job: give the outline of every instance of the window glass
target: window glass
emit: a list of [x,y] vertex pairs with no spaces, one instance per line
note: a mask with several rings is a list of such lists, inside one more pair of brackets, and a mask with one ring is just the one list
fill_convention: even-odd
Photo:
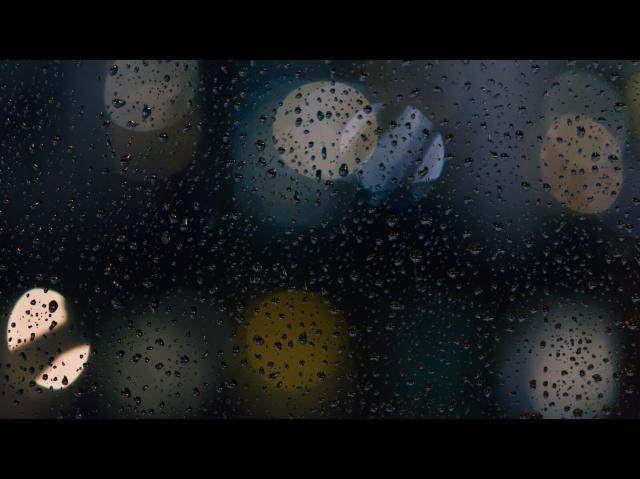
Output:
[[112,60],[0,62],[0,314],[6,333],[0,344],[0,418],[577,418],[638,417],[640,398],[637,389],[640,242],[640,64],[630,61],[330,60]]

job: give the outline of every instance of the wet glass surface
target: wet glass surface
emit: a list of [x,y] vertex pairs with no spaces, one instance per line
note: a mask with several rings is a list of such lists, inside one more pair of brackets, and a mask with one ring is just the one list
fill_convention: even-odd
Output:
[[0,347],[0,418],[637,418],[640,404],[636,375],[639,307],[640,223],[640,63],[631,61],[396,61],[49,60],[0,62],[0,307],[6,333]]

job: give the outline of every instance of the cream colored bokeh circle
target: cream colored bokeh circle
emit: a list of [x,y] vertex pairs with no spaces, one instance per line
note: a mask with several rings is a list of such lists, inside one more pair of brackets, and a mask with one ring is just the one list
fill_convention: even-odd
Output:
[[546,133],[540,152],[540,163],[542,178],[556,200],[573,211],[585,214],[601,213],[611,207],[615,201],[623,183],[623,162],[620,145],[616,139],[606,127],[591,119],[572,114],[566,114],[557,119]]
[[361,163],[365,162],[373,152],[377,143],[376,133],[377,123],[373,108],[365,97],[355,89],[343,83],[321,81],[304,85],[290,92],[277,110],[273,128],[273,135],[276,147],[285,163],[296,171],[310,177],[316,177],[318,169],[323,178],[333,178],[353,173]]
[[531,316],[519,332],[520,338],[509,338],[508,352],[503,363],[504,383],[501,387],[502,399],[510,414],[534,413],[546,418],[555,419],[579,417],[586,418],[602,417],[616,405],[619,383],[616,375],[619,365],[619,338],[613,326],[614,313],[604,306],[573,300],[552,305],[546,314],[538,312]]
[[67,322],[67,310],[65,297],[55,291],[35,288],[28,291],[19,298],[11,311],[7,326],[7,345],[10,351],[15,351],[24,347],[30,343],[58,328]]
[[[27,351],[18,369],[12,371],[10,381],[19,385],[24,382],[34,380],[37,385],[52,390],[64,389],[73,383],[82,373],[89,357],[90,344],[75,345],[60,352],[69,341],[56,336],[57,332],[63,336],[63,331],[69,321],[69,313],[66,300],[60,293],[49,289],[35,288],[23,294],[15,304],[8,318],[6,342],[10,354],[14,354],[18,351]],[[43,341],[36,349],[29,348],[30,344]]]
[[53,361],[34,381],[39,385],[54,390],[64,389],[75,381],[83,371],[85,365],[88,361],[90,346],[86,343],[67,350],[57,356]]
[[565,329],[561,331],[546,331],[536,338],[538,345],[545,340],[554,349],[534,356],[528,365],[527,374],[536,381],[537,390],[533,390],[531,401],[533,411],[542,411],[543,417],[560,418],[575,416],[578,409],[590,416],[596,416],[615,402],[616,383],[614,378],[615,366],[611,359],[612,341],[605,333],[597,331],[594,325],[568,327],[563,324]]
[[142,132],[155,131],[171,126],[185,116],[191,109],[198,78],[198,66],[196,61],[161,60],[116,60],[106,77],[104,95],[105,106],[113,123],[120,127]]

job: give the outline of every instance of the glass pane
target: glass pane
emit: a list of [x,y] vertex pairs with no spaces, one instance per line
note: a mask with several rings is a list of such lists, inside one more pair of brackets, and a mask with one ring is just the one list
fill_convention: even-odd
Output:
[[637,417],[638,283],[640,209],[640,64],[630,61],[384,60],[364,61],[115,60],[5,61],[0,64],[0,247],[0,303],[6,334],[0,349],[0,417],[9,418],[580,418]]

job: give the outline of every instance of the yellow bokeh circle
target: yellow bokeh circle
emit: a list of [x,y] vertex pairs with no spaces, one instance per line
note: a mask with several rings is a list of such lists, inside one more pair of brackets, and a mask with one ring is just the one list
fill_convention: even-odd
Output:
[[246,336],[247,360],[250,368],[264,385],[270,388],[287,392],[297,391],[308,392],[323,384],[334,382],[346,359],[347,337],[344,318],[318,294],[296,291],[280,291],[262,297],[249,305],[245,312],[247,323]]

